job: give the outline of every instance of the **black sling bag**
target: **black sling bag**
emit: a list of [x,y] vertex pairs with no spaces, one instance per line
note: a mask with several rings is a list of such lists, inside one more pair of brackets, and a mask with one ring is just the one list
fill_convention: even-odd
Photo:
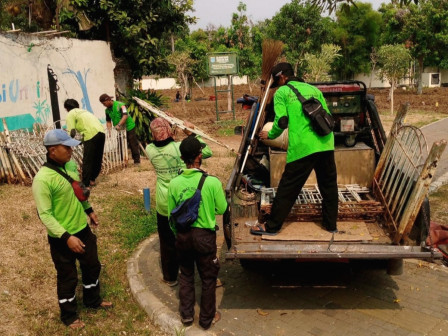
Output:
[[327,113],[323,107],[320,101],[313,97],[306,99],[301,95],[297,89],[290,84],[286,84],[296,95],[298,99],[302,105],[302,109],[305,115],[310,120],[313,131],[322,137],[329,134],[333,131],[335,122],[331,114]]

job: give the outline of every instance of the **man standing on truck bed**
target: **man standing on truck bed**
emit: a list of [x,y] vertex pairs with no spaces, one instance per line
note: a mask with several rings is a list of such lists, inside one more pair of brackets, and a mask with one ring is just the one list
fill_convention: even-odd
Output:
[[296,95],[286,84],[292,85],[307,99],[313,97],[317,99],[328,113],[328,107],[321,91],[315,87],[305,83],[296,78],[291,63],[279,63],[272,68],[273,83],[270,88],[280,87],[274,95],[275,120],[271,131],[261,131],[258,136],[261,140],[277,138],[287,126],[289,135],[286,166],[281,178],[275,198],[272,205],[271,212],[265,223],[260,223],[251,229],[251,233],[257,235],[267,234],[274,235],[278,233],[295,202],[302,188],[314,168],[319,189],[322,196],[322,222],[324,229],[333,233],[337,232],[338,195],[336,166],[334,156],[334,136],[333,132],[325,136],[321,136],[314,132],[311,126],[310,121],[303,113],[301,104]]

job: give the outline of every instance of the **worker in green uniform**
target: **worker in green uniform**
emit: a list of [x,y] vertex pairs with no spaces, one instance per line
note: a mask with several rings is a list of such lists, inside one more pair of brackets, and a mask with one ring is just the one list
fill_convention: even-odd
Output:
[[[220,265],[217,255],[216,236],[216,215],[224,214],[228,205],[219,179],[210,175],[205,178],[201,192],[201,201],[199,207],[197,220],[193,223],[191,229],[186,232],[177,232],[175,226],[171,227],[176,236],[176,247],[180,269],[179,284],[180,313],[182,322],[186,324],[192,324],[194,317],[195,293],[195,285],[194,276],[196,264],[201,281],[202,290],[200,304],[199,325],[206,330],[213,324],[220,320],[221,314],[216,309],[216,283]],[[175,209],[179,204],[193,195],[204,172],[200,169],[205,145],[195,138],[190,136],[184,139],[179,147],[182,159],[185,163],[187,168],[178,176],[171,180],[168,190],[168,213]]]
[[92,113],[86,110],[79,108],[79,103],[73,99],[67,99],[64,103],[64,107],[67,111],[66,122],[67,129],[72,137],[75,137],[77,131],[82,135],[83,150],[82,173],[82,181],[86,187],[92,187],[96,185],[96,179],[100,174],[103,156],[105,141],[104,127],[96,116]]
[[57,273],[57,292],[62,322],[73,329],[82,329],[85,325],[80,319],[77,311],[76,288],[78,279],[76,261],[78,260],[82,271],[83,293],[83,302],[86,307],[93,308],[112,308],[112,302],[103,301],[100,295],[100,287],[99,276],[101,268],[97,250],[97,238],[92,232],[87,222],[87,215],[90,219],[90,225],[97,227],[99,223],[98,218],[88,201],[79,201],[70,182],[53,169],[59,170],[77,181],[79,180],[75,161],[71,161],[72,147],[81,143],[77,140],[73,139],[64,131],[60,129],[54,129],[47,132],[44,138],[44,145],[47,150],[47,162],[39,171],[33,179],[32,191],[40,219],[47,229],[48,237],[52,259]]
[[105,114],[106,112],[106,124],[108,129],[112,129],[112,125],[119,131],[124,129],[126,130],[127,140],[129,144],[134,164],[139,165],[140,163],[140,157],[139,144],[135,130],[135,123],[132,117],[128,115],[127,109],[124,103],[118,101],[114,101],[110,95],[106,94],[102,94],[99,98],[100,102],[106,107]]
[[322,196],[322,222],[323,228],[333,233],[337,232],[338,197],[337,174],[334,156],[334,136],[333,132],[325,136],[318,135],[312,128],[310,121],[302,111],[302,106],[295,93],[286,84],[292,85],[307,99],[313,97],[319,100],[325,110],[329,113],[328,107],[321,91],[314,86],[305,83],[296,78],[291,63],[279,63],[271,70],[274,81],[270,88],[279,87],[274,96],[274,105],[275,117],[272,129],[268,132],[263,130],[259,134],[260,140],[277,138],[288,126],[288,144],[286,164],[272,205],[271,212],[267,219],[266,223],[259,223],[249,231],[253,234],[258,235],[267,234],[274,235],[278,233],[295,202],[302,188],[314,168],[319,189]]
[[[156,199],[157,225],[160,247],[160,253],[163,281],[170,286],[174,286],[178,283],[177,279],[179,269],[175,247],[175,237],[169,225],[168,218],[168,186],[170,181],[180,173],[178,172],[186,167],[184,162],[182,161],[179,149],[180,142],[174,141],[171,125],[168,121],[159,117],[150,122],[150,126],[153,142],[146,147],[146,151],[151,162],[156,171],[157,176],[156,189]],[[212,156],[212,151],[207,145],[202,151],[204,159]],[[188,122],[184,122],[184,125],[192,129],[194,125]],[[191,131],[185,129],[184,133],[189,136],[194,136]],[[196,136],[200,142],[200,136]]]

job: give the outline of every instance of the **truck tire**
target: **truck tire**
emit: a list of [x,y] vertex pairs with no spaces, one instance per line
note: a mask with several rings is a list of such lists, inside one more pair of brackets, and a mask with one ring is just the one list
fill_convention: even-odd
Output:
[[404,264],[403,259],[389,259],[387,263],[387,274],[390,275],[402,275],[403,273],[403,266]]
[[416,242],[416,245],[424,245],[429,232],[430,222],[430,205],[428,197],[425,197],[410,233],[409,237]]

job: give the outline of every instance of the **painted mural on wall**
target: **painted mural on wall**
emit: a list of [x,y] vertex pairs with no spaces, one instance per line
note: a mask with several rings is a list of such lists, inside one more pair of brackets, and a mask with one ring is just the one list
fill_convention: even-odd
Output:
[[[48,80],[47,67],[51,67],[57,79],[59,108],[63,126],[66,112],[62,105],[67,98],[77,99],[81,107],[93,113],[105,123],[104,108],[97,98],[104,92],[111,94],[114,92],[114,78],[113,71],[115,64],[112,59],[109,45],[102,41],[83,41],[74,39],[58,38],[49,39],[39,38],[24,34],[10,34],[8,35],[0,35],[0,75],[0,118],[5,118],[9,129],[32,128],[35,123],[50,125],[54,123],[52,111]],[[0,130],[3,130],[3,126],[0,122]]]

